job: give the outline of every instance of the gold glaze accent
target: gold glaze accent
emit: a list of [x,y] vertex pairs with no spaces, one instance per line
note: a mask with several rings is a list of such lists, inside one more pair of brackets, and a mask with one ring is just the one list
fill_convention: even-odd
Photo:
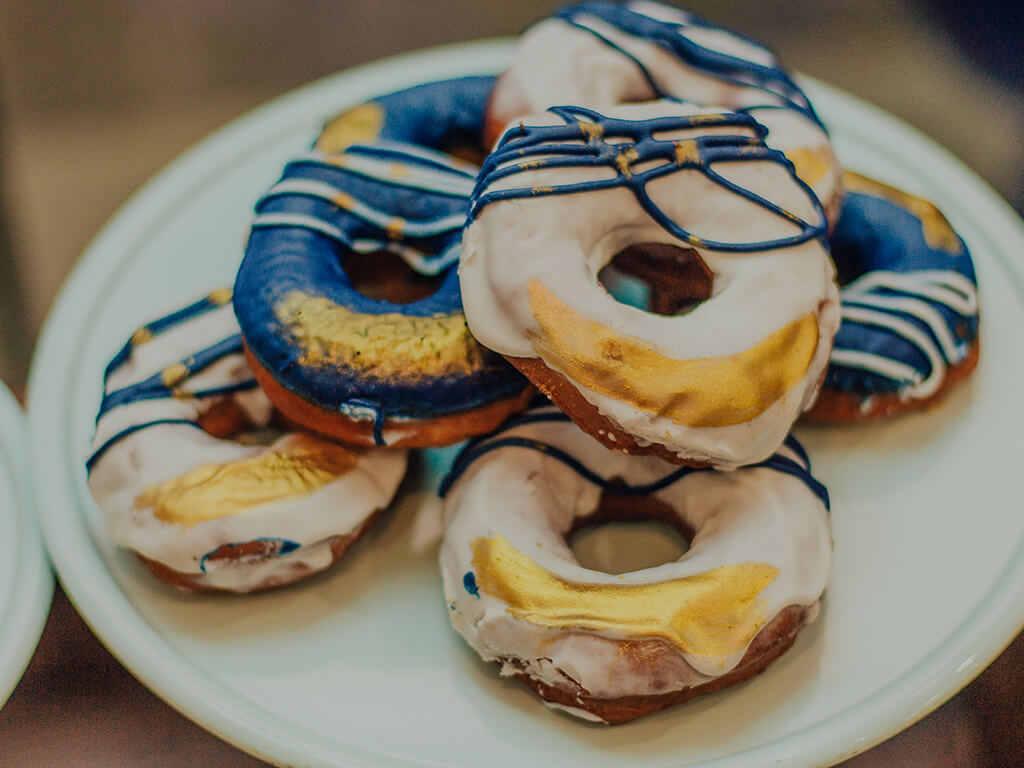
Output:
[[340,192],[332,197],[332,202],[338,207],[343,210],[350,210],[354,207],[356,203],[353,197],[347,193],[343,192]]
[[699,164],[701,160],[699,149],[696,141],[692,139],[680,140],[674,142],[675,152],[675,161],[677,165]]
[[476,539],[473,543],[472,565],[478,589],[507,603],[507,611],[516,618],[541,627],[607,632],[616,637],[662,638],[683,653],[707,657],[722,657],[742,652],[768,618],[757,597],[777,578],[778,568],[768,564],[751,562],[721,566],[693,576],[650,584],[577,584],[556,576],[517,550],[501,535]]
[[410,171],[407,165],[402,163],[394,162],[389,167],[388,175],[392,178],[404,178],[410,175]]
[[215,290],[208,295],[207,300],[216,305],[224,305],[231,301],[233,293],[231,289],[225,288]]
[[309,494],[332,482],[348,472],[355,466],[358,456],[352,449],[302,433],[295,433],[286,443],[256,456],[237,461],[200,467],[180,476],[144,489],[135,500],[135,510],[152,508],[155,517],[165,522],[190,526],[202,522],[245,512],[260,505]]
[[554,188],[550,186],[544,186],[542,187],[534,187],[530,189],[531,195],[535,196],[549,194],[553,192]]
[[396,240],[403,238],[406,222],[403,218],[397,216],[390,219],[386,226],[386,231],[389,239]]
[[172,365],[163,370],[161,374],[161,379],[164,386],[170,389],[175,387],[189,377],[189,368],[184,364],[179,362]]
[[461,312],[433,317],[412,317],[394,313],[375,315],[355,313],[323,297],[313,296],[297,290],[284,295],[275,308],[276,317],[295,337],[303,351],[301,362],[307,366],[357,368],[368,376],[383,379],[395,377],[410,378],[425,378],[451,373],[469,373],[481,364],[482,349],[471,335]]
[[602,138],[604,134],[604,130],[603,127],[595,123],[587,121],[579,121],[578,124],[582,132],[587,138],[588,142],[596,141]]
[[615,161],[617,167],[620,174],[627,176],[631,175],[631,163],[635,161],[638,157],[637,150],[631,149],[621,152],[616,156]]
[[369,102],[353,108],[336,117],[326,126],[314,145],[316,149],[325,153],[341,152],[352,144],[369,142],[376,139],[383,125],[384,119],[383,109],[376,102]]
[[793,163],[797,177],[807,184],[812,187],[826,177],[832,168],[833,160],[831,153],[823,149],[807,149],[795,148],[784,151],[785,156]]
[[134,347],[145,343],[151,340],[153,336],[152,331],[146,327],[141,327],[131,336],[131,343]]
[[583,387],[688,427],[720,427],[749,422],[792,389],[806,374],[818,343],[818,322],[813,311],[765,337],[754,346],[735,354],[688,360],[668,358],[644,340],[619,333],[584,316],[565,304],[536,278],[528,284],[530,310],[542,331],[533,341],[534,350],[550,364]]
[[925,241],[930,247],[941,250],[951,255],[961,254],[963,246],[957,234],[941,211],[931,202],[873,179],[845,170],[843,177],[843,185],[846,190],[880,196],[905,209],[920,220]]

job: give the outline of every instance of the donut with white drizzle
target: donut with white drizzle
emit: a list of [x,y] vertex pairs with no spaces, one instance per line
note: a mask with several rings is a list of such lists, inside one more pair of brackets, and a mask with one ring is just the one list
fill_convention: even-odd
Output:
[[[791,645],[800,629],[815,618],[830,573],[831,547],[827,491],[811,475],[807,456],[792,437],[767,461],[730,472],[673,467],[654,457],[627,456],[607,450],[575,426],[550,405],[515,417],[498,434],[469,443],[442,487],[446,528],[440,556],[445,596],[452,625],[484,660],[499,662],[502,675],[518,677],[550,705],[586,719],[618,724],[758,674]],[[613,511],[598,519],[657,516],[693,534],[689,550],[676,562],[616,575],[580,567],[566,541],[571,532],[610,507]]]
[[668,98],[753,114],[768,130],[764,143],[787,154],[801,178],[809,184],[822,201],[831,223],[839,203],[841,172],[826,131],[803,90],[780,65],[775,55],[756,41],[711,24],[677,8],[643,0],[624,3],[586,2],[561,8],[553,16],[526,30],[518,41],[510,66],[498,81],[488,103],[487,134],[491,141],[520,116],[538,113],[551,106],[571,104],[602,110],[623,103]]
[[836,337],[821,396],[807,416],[818,421],[847,422],[887,417],[933,404],[972,372],[978,361],[979,308],[976,276],[968,247],[933,203],[874,180],[847,171],[844,184],[848,191],[836,228],[831,237],[832,251],[843,287],[840,291],[842,321]]
[[[576,107],[554,108],[508,129],[478,178],[463,244],[460,272],[467,321],[476,339],[505,356],[597,439],[618,451],[655,453],[674,462],[731,468],[764,460],[779,447],[798,415],[813,403],[838,323],[838,295],[825,239],[826,223],[820,203],[783,154],[763,144],[764,129],[752,116],[666,102],[619,106],[605,114]],[[656,243],[693,250],[712,275],[712,296],[684,316],[661,316],[618,302],[600,285],[596,275],[622,249],[637,243]]]
[[239,430],[270,425],[273,409],[245,363],[239,330],[232,311],[230,291],[221,290],[140,328],[109,364],[88,467],[88,485],[115,542],[136,552],[157,576],[175,586],[189,590],[243,592],[283,585],[325,569],[345,552],[391,500],[406,470],[406,452],[347,448],[303,432],[288,432],[268,445],[246,444],[231,438]]

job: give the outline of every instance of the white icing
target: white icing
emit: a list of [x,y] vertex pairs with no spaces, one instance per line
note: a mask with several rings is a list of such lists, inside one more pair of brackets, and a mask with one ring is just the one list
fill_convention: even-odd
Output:
[[[405,471],[407,453],[401,450],[370,450],[361,453],[351,471],[311,493],[253,507],[245,512],[185,526],[156,519],[151,508],[137,508],[136,500],[145,489],[203,466],[235,461],[288,445],[295,435],[283,436],[269,446],[248,446],[210,436],[198,428],[182,424],[165,424],[146,427],[117,441],[93,464],[88,483],[115,542],[179,571],[197,576],[204,585],[243,592],[257,585],[297,572],[310,573],[325,568],[331,561],[328,538],[353,532],[376,510],[388,506]],[[200,315],[135,346],[129,359],[109,375],[106,393],[140,382],[195,353],[239,332],[230,304]],[[210,400],[179,396],[134,402],[111,409],[99,419],[93,443],[94,450],[128,427],[160,419],[185,419],[193,422],[212,404]],[[299,550],[264,560],[200,569],[202,558],[226,543],[239,543],[262,538],[284,539],[300,544]],[[228,356],[191,376],[181,387],[189,391],[226,386],[253,379],[241,353]],[[269,424],[273,408],[261,390],[253,389],[231,395],[257,428]]]
[[[598,505],[601,489],[558,460],[534,450],[507,446],[479,456],[455,483],[443,504],[447,527],[440,556],[445,596],[453,626],[484,659],[504,662],[504,675],[522,671],[547,684],[573,690],[569,679],[599,698],[668,693],[697,685],[733,670],[745,651],[712,657],[683,654],[664,644],[664,651],[640,663],[619,652],[619,641],[632,638],[611,632],[551,629],[512,617],[505,602],[481,589],[476,597],[465,590],[463,576],[472,570],[473,541],[499,534],[560,579],[577,584],[649,584],[688,577],[720,566],[756,562],[778,567],[778,575],[759,597],[767,621],[791,604],[806,607],[812,620],[832,567],[829,517],[821,501],[799,478],[768,468],[747,468],[728,473],[708,471],[689,474],[653,495],[671,506],[696,533],[688,552],[675,562],[616,576],[583,568],[576,561],[564,538],[575,518],[590,514]],[[674,469],[658,458],[627,456],[606,449],[567,421],[524,424],[499,433],[543,441],[570,454],[606,479],[618,477],[633,485],[651,483],[671,473]],[[801,457],[784,447],[779,453],[806,467]]]
[[[682,244],[645,213],[629,190],[621,187],[599,191],[495,202],[486,206],[464,233],[460,273],[465,314],[472,334],[485,346],[512,357],[542,358],[549,367],[565,373],[533,345],[541,331],[529,308],[528,284],[536,279],[577,312],[621,333],[650,343],[665,357],[688,360],[739,353],[810,312],[819,319],[819,339],[809,367],[799,382],[751,422],[723,427],[687,428],[574,384],[581,395],[620,427],[643,440],[662,445],[682,457],[710,461],[717,466],[732,467],[764,459],[781,442],[800,413],[812,404],[839,320],[838,292],[828,251],[817,241],[752,254],[696,249],[713,274],[712,297],[684,316],[661,316],[615,301],[598,281],[597,274],[623,247],[638,242]],[[794,235],[796,226],[755,204],[716,185],[695,169],[663,176],[648,185],[648,193],[665,214],[686,230],[706,238],[737,243],[759,242]],[[813,203],[781,165],[767,161],[716,164],[715,171],[809,222],[818,221]],[[486,189],[554,186],[601,178],[606,169],[542,168],[513,173]],[[667,115],[712,113],[716,110],[664,101],[620,106],[607,111],[610,116],[638,120]],[[686,138],[717,133],[743,134],[738,128],[706,128],[681,131],[660,138]],[[531,126],[561,123],[561,117],[546,113],[522,120]]]
[[[658,44],[636,37],[589,14],[581,14],[575,21],[586,29],[579,29],[559,18],[545,20],[528,29],[520,38],[510,66],[493,94],[491,112],[507,122],[558,105],[582,106],[602,110],[626,102],[654,100],[657,96],[636,63],[586,30],[592,30],[624,50],[644,66],[664,94],[698,104],[734,109],[768,107],[750,112],[770,130],[767,145],[784,151],[799,148],[817,151],[828,160],[828,172],[810,184],[819,198],[827,203],[839,193],[841,172],[825,131],[811,117],[790,108],[777,109],[786,103],[782,98],[759,87],[730,82],[694,68]],[[774,56],[764,48],[721,29],[688,25],[689,14],[652,2],[629,2],[629,9],[658,20],[682,25],[678,33],[708,49],[766,66],[778,66]]]

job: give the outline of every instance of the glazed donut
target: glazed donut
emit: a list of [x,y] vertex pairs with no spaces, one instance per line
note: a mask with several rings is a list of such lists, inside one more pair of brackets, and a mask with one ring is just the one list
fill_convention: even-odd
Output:
[[887,417],[933,404],[974,369],[979,358],[977,280],[968,247],[933,203],[848,171],[844,183],[848,193],[831,243],[842,286],[840,293],[842,318],[820,398],[807,416],[820,421],[845,422]]
[[[763,145],[764,129],[752,117],[670,102],[622,105],[606,114],[575,107],[554,108],[509,130],[483,167],[473,197],[460,266],[466,316],[475,337],[510,360],[578,424],[610,448],[633,453],[655,453],[673,462],[731,468],[767,459],[782,442],[794,421],[814,400],[838,323],[838,294],[824,237],[826,226],[820,203],[782,154]],[[663,317],[614,300],[600,284],[597,273],[625,248],[650,243],[673,250],[689,249],[711,274],[712,296],[685,315]]]
[[461,156],[465,153],[475,160],[483,159],[483,124],[486,103],[495,83],[494,76],[472,76],[426,83],[385,95],[347,110],[330,121],[324,128],[314,146],[317,151],[328,154],[341,152],[354,144],[363,144],[384,140],[407,143]]
[[[499,434],[470,444],[456,461],[443,487],[446,528],[440,555],[445,597],[453,627],[484,660],[499,662],[502,675],[520,678],[550,705],[585,719],[621,723],[754,676],[790,647],[800,629],[815,618],[830,571],[831,549],[827,491],[812,477],[804,450],[791,438],[769,461],[732,472],[671,467],[655,457],[631,457],[608,451],[549,406],[514,418]],[[691,536],[690,549],[676,562],[616,575],[579,566],[566,540],[579,527],[608,519],[652,517],[671,522]]]
[[137,331],[108,366],[91,456],[87,462],[89,488],[115,542],[136,552],[156,576],[179,588],[206,591],[246,592],[286,584],[326,568],[346,551],[392,498],[406,470],[406,451],[354,450],[303,432],[289,432],[268,445],[244,444],[229,437],[248,427],[269,426],[273,409],[246,366],[237,325],[230,306],[231,292],[218,291]]
[[486,135],[493,141],[509,123],[522,116],[538,113],[551,106],[571,104],[604,110],[621,103],[670,98],[723,109],[749,112],[769,130],[764,143],[787,154],[798,174],[819,195],[832,222],[839,203],[841,172],[825,129],[803,91],[780,66],[774,54],[755,41],[710,24],[678,9],[652,2],[634,1],[622,5],[612,2],[588,2],[563,8],[525,32],[514,51],[512,62],[495,87],[488,106]]
[[[287,418],[307,428],[349,443],[417,447],[451,443],[496,428],[510,413],[524,409],[533,393],[528,383],[499,356],[481,347],[470,334],[463,315],[456,264],[476,169],[435,151],[393,142],[380,142],[370,145],[353,145],[340,154],[313,153],[288,163],[281,180],[258,202],[247,249],[236,279],[234,304],[252,369],[265,392]],[[368,254],[386,290],[393,287],[384,256],[395,253],[421,274],[438,275],[439,285],[420,298],[371,297],[353,282],[350,266],[357,254]]]

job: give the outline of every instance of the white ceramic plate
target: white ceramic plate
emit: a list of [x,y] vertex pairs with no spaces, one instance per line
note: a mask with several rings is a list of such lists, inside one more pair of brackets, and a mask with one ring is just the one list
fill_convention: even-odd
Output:
[[44,626],[53,592],[53,579],[32,512],[30,483],[27,468],[27,439],[24,414],[9,390],[0,382],[0,708],[4,704],[19,680],[37,644]]
[[1020,630],[1024,616],[1024,517],[1018,487],[1024,351],[1018,336],[1024,325],[1024,228],[1008,206],[949,155],[895,119],[826,86],[808,84],[816,104],[832,128],[845,165],[935,199],[971,245],[983,285],[983,362],[973,379],[938,409],[882,426],[800,432],[834,500],[835,571],[823,615],[766,674],[743,686],[619,728],[594,727],[547,710],[528,691],[480,663],[449,628],[436,565],[436,504],[428,490],[430,471],[411,484],[386,528],[327,574],[295,588],[245,599],[184,596],[156,583],[131,555],[114,547],[86,490],[84,467],[104,364],[139,323],[199,292],[232,283],[253,202],[278,175],[285,158],[306,148],[327,116],[375,94],[433,78],[498,71],[509,53],[506,44],[482,43],[414,54],[338,75],[293,93],[230,125],[181,158],[136,196],[94,242],[62,292],[43,334],[31,380],[31,435],[34,480],[45,538],[67,592],[99,636],[138,677],[179,710],[225,739],[274,763],[322,766],[633,766],[821,766],[860,752],[923,716],[977,675]]

